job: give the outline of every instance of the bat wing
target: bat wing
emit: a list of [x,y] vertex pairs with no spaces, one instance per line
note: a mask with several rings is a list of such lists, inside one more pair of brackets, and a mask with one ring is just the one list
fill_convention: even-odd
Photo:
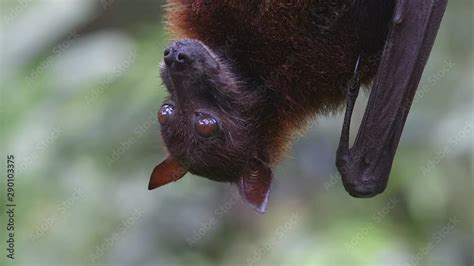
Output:
[[357,136],[353,146],[349,148],[349,128],[353,106],[357,97],[358,86],[357,81],[354,86],[356,90],[355,94],[348,93],[346,114],[337,156],[336,166],[341,174],[345,189],[354,197],[372,197],[384,191],[387,185],[393,161],[402,131],[424,68],[430,53],[447,4],[447,0],[396,0],[396,5],[383,53],[364,117]]

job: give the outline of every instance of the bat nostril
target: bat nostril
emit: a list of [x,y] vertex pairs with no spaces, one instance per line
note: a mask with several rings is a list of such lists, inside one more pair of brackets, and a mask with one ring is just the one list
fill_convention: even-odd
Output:
[[179,52],[176,57],[176,61],[179,63],[184,63],[189,62],[189,56],[186,54],[182,52]]
[[174,60],[173,59],[173,52],[171,48],[167,48],[166,50],[165,48],[164,55],[164,60],[165,64],[169,66],[172,65]]

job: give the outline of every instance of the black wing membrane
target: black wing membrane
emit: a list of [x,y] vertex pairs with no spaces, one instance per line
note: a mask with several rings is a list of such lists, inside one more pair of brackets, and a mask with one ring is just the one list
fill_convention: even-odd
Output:
[[336,164],[341,175],[345,189],[354,197],[372,197],[383,192],[387,185],[392,165],[402,131],[425,66],[431,51],[447,4],[447,0],[397,0],[392,20],[381,60],[363,120],[353,146],[349,148],[349,128],[353,106],[357,97],[358,83],[355,98],[348,95],[346,115],[338,150]]

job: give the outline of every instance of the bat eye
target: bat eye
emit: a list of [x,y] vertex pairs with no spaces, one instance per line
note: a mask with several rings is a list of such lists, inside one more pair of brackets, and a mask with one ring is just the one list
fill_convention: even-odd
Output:
[[174,114],[175,111],[173,106],[169,104],[164,104],[161,108],[158,114],[158,119],[160,124],[163,125],[167,124],[170,120],[170,119]]
[[195,125],[195,129],[196,131],[201,137],[206,138],[211,138],[215,136],[218,132],[219,127],[218,125],[218,121],[213,117],[207,114],[201,113],[196,113]]

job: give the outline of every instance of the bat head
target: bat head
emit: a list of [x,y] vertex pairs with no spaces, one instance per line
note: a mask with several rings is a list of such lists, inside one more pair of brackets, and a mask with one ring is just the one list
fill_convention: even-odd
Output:
[[259,212],[265,212],[271,182],[272,174],[259,147],[261,142],[261,135],[258,130],[258,112],[254,111],[259,101],[257,92],[246,89],[244,83],[240,80],[224,55],[217,55],[202,43],[194,40],[181,40],[170,45],[164,52],[164,63],[161,68],[161,77],[170,95],[163,104],[158,114],[162,137],[169,152],[169,157],[154,169],[150,182],[149,190],[182,178],[187,172],[221,182],[231,182],[237,184],[243,199]]

